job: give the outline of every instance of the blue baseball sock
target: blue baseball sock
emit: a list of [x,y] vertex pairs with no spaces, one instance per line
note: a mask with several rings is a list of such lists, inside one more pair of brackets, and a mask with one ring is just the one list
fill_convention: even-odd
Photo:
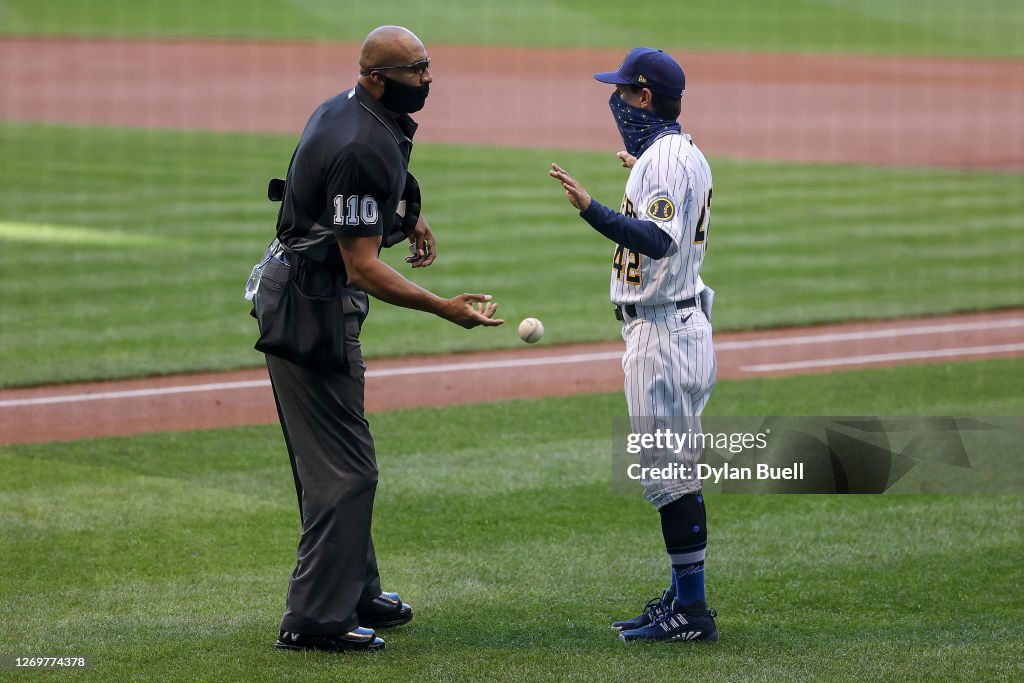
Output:
[[672,583],[678,604],[700,612],[706,611],[706,601],[704,577],[704,565],[707,541],[706,514],[703,499],[700,494],[689,494],[665,506],[660,509],[663,534],[672,567]]
[[675,586],[676,600],[680,605],[687,606],[696,603],[706,603],[704,576],[704,562],[685,565],[673,565],[673,585]]

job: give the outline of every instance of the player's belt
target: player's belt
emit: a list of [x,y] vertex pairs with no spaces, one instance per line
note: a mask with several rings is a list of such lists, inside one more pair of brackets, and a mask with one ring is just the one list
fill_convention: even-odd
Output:
[[[639,312],[636,304],[626,304],[615,307],[615,316],[617,320],[623,321],[624,315],[634,319],[642,316],[638,316],[638,312],[643,313],[650,310],[657,309],[664,309],[674,304],[667,304],[659,306],[645,306],[641,305]],[[694,308],[697,304],[697,297],[691,297],[684,300],[678,301],[674,303],[676,309]]]

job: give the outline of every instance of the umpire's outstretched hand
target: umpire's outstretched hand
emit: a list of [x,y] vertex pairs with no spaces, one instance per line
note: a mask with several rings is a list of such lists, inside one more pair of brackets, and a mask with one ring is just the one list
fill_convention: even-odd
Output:
[[445,300],[444,309],[442,317],[467,329],[479,326],[497,326],[504,323],[504,319],[497,319],[493,317],[497,309],[497,304],[491,301],[491,295],[481,294],[471,294],[467,293]]

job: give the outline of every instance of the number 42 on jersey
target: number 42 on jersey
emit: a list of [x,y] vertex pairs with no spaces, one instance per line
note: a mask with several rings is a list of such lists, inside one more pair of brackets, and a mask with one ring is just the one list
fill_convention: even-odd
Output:
[[[617,244],[614,252],[612,266],[617,280],[624,280],[628,285],[643,285],[641,262],[642,254]],[[710,222],[710,209],[712,193],[712,188],[709,188],[704,202],[701,207],[694,233],[693,244],[706,246],[706,239],[707,229]],[[622,213],[628,217],[636,217],[632,202],[627,198],[623,199]]]

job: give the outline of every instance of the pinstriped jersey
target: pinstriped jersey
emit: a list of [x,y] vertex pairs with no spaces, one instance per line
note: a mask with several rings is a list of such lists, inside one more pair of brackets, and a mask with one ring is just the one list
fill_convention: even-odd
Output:
[[688,134],[671,133],[658,138],[639,158],[631,169],[620,210],[623,215],[654,223],[671,237],[672,243],[664,258],[655,260],[619,245],[614,250],[610,284],[610,299],[615,304],[659,305],[684,300],[697,294],[705,287],[699,275],[706,251],[712,189],[712,178],[710,168],[704,156]]

